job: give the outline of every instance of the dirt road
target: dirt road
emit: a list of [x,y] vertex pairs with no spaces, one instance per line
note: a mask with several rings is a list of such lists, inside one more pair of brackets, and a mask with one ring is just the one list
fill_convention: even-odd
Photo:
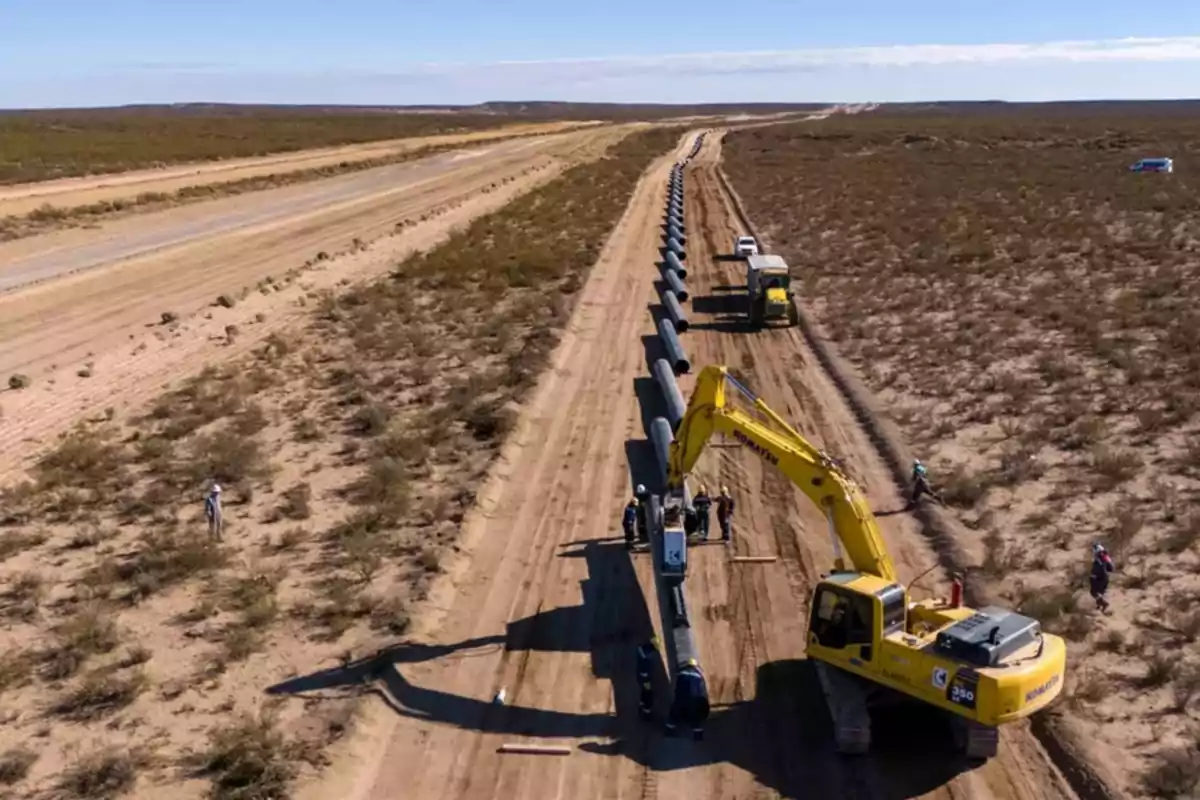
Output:
[[27,214],[46,204],[61,208],[68,208],[135,196],[146,192],[169,193],[184,188],[328,166],[383,157],[423,147],[475,143],[498,137],[535,135],[597,124],[556,122],[512,125],[467,133],[435,135],[308,150],[250,158],[229,159],[224,161],[181,164],[168,167],[94,176],[28,183],[0,187],[0,216]]
[[[35,259],[54,275],[56,268],[103,258],[99,266],[0,295],[0,377],[22,372],[33,380],[29,389],[0,393],[0,481],[22,467],[39,447],[78,416],[101,414],[107,406],[133,406],[160,391],[166,382],[243,351],[273,331],[282,331],[313,302],[315,291],[381,273],[413,250],[433,245],[453,227],[496,208],[572,163],[594,157],[628,131],[610,127],[516,142],[357,175],[115,221],[94,231],[70,231],[0,246],[0,279],[33,275],[25,266]],[[236,298],[235,308],[209,308],[222,293]],[[127,259],[131,247],[147,247],[156,240],[162,247]],[[349,250],[359,251],[312,263],[319,251],[334,256]],[[162,325],[163,312],[178,314],[180,322]],[[228,337],[226,325],[238,326],[237,336]],[[291,270],[300,270],[295,282],[284,279]]]
[[[619,537],[619,512],[635,481],[648,480],[654,457],[645,440],[643,415],[659,403],[646,363],[659,354],[652,316],[664,185],[672,159],[662,159],[649,171],[593,273],[558,352],[466,527],[462,555],[431,602],[438,612],[424,618],[412,641],[390,650],[380,684],[381,704],[371,704],[356,735],[349,737],[337,765],[300,797],[380,798],[616,797],[1063,798],[1071,795],[1023,725],[1005,732],[1003,756],[972,772],[948,756],[929,759],[927,749],[949,749],[936,724],[920,718],[878,720],[879,753],[864,761],[842,761],[832,751],[828,718],[802,654],[808,593],[831,554],[824,522],[789,485],[746,450],[715,447],[701,460],[700,475],[714,487],[726,482],[740,501],[733,551],[780,556],[775,564],[732,564],[721,544],[694,549],[687,588],[714,708],[705,742],[667,739],[637,720],[632,651],[658,625],[647,555],[628,556]],[[716,260],[740,233],[715,178],[720,146],[712,136],[689,170],[686,195],[694,327],[683,338],[695,364],[722,363],[741,369],[758,392],[811,436],[848,461],[878,510],[901,575],[908,580],[935,561],[913,524],[900,512],[895,487],[796,330],[745,333],[734,319],[740,265]],[[565,745],[568,757],[498,754],[497,746],[510,740]],[[502,687],[507,692],[503,707],[490,702]]]

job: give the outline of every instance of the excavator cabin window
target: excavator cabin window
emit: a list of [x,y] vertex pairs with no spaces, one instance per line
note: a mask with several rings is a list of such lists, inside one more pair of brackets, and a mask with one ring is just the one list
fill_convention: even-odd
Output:
[[823,587],[814,606],[810,628],[822,646],[838,649],[853,645],[871,644],[873,640],[873,604],[869,598],[849,592],[842,592],[830,587]]

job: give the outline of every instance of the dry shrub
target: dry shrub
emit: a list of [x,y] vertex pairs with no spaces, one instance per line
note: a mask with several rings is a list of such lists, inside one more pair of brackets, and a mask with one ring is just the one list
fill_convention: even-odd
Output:
[[1190,643],[1195,642],[1200,635],[1200,609],[1181,609],[1177,608],[1171,612],[1171,625]]
[[84,676],[79,685],[58,698],[49,709],[50,713],[75,722],[86,722],[106,717],[129,705],[145,690],[147,683],[146,676],[139,671],[126,674],[114,673],[109,670],[98,670]]
[[1153,796],[1163,798],[1192,798],[1200,783],[1200,753],[1193,747],[1170,749],[1159,754],[1150,768],[1143,776],[1142,781],[1144,788]]
[[1139,681],[1139,685],[1145,688],[1158,688],[1171,682],[1175,676],[1179,661],[1179,655],[1162,650],[1156,650],[1146,659],[1147,669],[1146,673]]
[[1038,620],[1051,632],[1061,631],[1068,619],[1078,611],[1078,595],[1072,588],[1048,587],[1044,589],[1028,589],[1017,608],[1023,613]]
[[960,466],[955,466],[946,472],[944,476],[939,479],[937,489],[947,504],[963,508],[972,508],[983,498],[987,491],[987,485],[980,476]]
[[268,460],[258,440],[240,433],[234,425],[223,429],[197,436],[190,446],[191,454],[188,471],[193,482],[200,482],[207,479],[229,484],[247,483],[265,478],[270,472]]
[[91,492],[100,492],[106,488],[124,485],[127,479],[126,461],[127,457],[124,448],[117,440],[118,431],[112,426],[78,427],[63,435],[55,448],[38,459],[32,471],[38,491],[48,491],[66,489],[76,489]]
[[17,747],[0,754],[0,784],[11,786],[23,780],[32,766],[38,760],[38,752],[24,747]]
[[36,663],[34,655],[27,651],[12,651],[0,654],[0,694],[10,688],[17,688],[28,683],[33,673]]
[[299,520],[308,519],[311,515],[311,502],[312,492],[310,484],[306,482],[292,486],[281,494],[281,502],[278,508],[279,513],[284,517],[291,520]]
[[1073,699],[1086,704],[1095,704],[1111,696],[1113,689],[1113,682],[1108,676],[1096,671],[1087,671],[1080,676],[1076,684],[1076,688],[1072,695]]
[[[46,536],[39,532],[27,532],[12,530],[0,531],[0,562],[16,554],[41,544],[46,541]],[[0,498],[1,503],[4,498]]]
[[1176,711],[1181,713],[1185,712],[1189,703],[1200,689],[1200,664],[1189,662],[1178,665],[1174,672],[1174,680],[1172,687]]
[[226,726],[210,731],[208,748],[192,760],[199,774],[212,779],[211,800],[287,800],[291,783],[296,774],[297,747],[287,741],[277,728],[273,717],[264,714],[257,718],[243,717]]
[[184,581],[209,574],[225,565],[228,560],[228,553],[206,537],[198,534],[163,531],[150,531],[142,536],[137,549],[131,556],[121,561],[106,560],[89,569],[83,576],[84,583],[98,588],[111,587],[122,583],[128,586],[132,599],[143,599]]
[[1108,447],[1102,445],[1093,448],[1090,459],[1090,466],[1096,476],[1095,488],[1100,491],[1111,490],[1135,477],[1142,467],[1141,458],[1132,451]]
[[49,680],[59,680],[72,677],[91,656],[108,653],[115,649],[120,641],[120,632],[111,611],[101,604],[94,603],[77,611],[53,629],[53,633],[58,642],[40,653],[42,675]]
[[406,466],[395,459],[386,456],[374,459],[368,463],[365,472],[351,488],[351,497],[357,504],[369,506],[383,517],[389,519],[395,519],[407,512],[411,501],[412,490]]
[[374,630],[383,631],[398,636],[406,634],[411,624],[411,618],[405,602],[402,598],[393,595],[375,604],[370,614],[370,627]]
[[1113,529],[1110,535],[1111,544],[1109,549],[1118,556],[1126,554],[1136,535],[1143,529],[1144,519],[1138,509],[1135,501],[1126,497],[1111,508],[1110,513],[1113,523]]
[[1178,554],[1195,546],[1200,536],[1200,512],[1193,511],[1176,520],[1175,524],[1170,528],[1163,540],[1163,546],[1169,553]]
[[111,747],[84,756],[73,761],[63,773],[59,783],[59,789],[65,796],[87,800],[107,800],[125,795],[136,785],[138,769],[146,762],[139,754]]

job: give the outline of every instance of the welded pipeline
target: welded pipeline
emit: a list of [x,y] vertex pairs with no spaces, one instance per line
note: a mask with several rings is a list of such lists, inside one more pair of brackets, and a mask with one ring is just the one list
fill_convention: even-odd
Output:
[[687,358],[673,323],[668,319],[663,318],[658,324],[659,336],[667,353],[668,359],[676,375],[687,374],[690,370],[691,363]]
[[689,327],[689,323],[684,311],[677,296],[672,290],[668,289],[663,292],[661,296],[663,306],[679,334],[687,331]]
[[686,251],[681,243],[673,237],[671,237],[666,240],[665,250],[674,252],[681,260],[687,258]]
[[[670,265],[670,261],[674,254],[668,252],[666,261],[667,267],[663,272],[665,282],[670,290],[674,292],[680,302],[685,302],[689,299],[689,294],[683,282],[682,278],[686,277],[686,270],[681,271],[673,269]],[[674,260],[678,263],[677,259]]]
[[664,398],[667,411],[667,418],[672,431],[677,430],[686,412],[686,405],[674,373],[669,362],[661,358],[656,360],[652,366],[653,376]]
[[[658,495],[652,494],[649,499],[651,554],[654,567],[653,571],[662,628],[664,633],[666,670],[671,683],[671,708],[668,719],[672,725],[685,722],[679,715],[690,716],[687,722],[695,726],[703,727],[708,718],[707,700],[709,693],[703,673],[699,669],[699,650],[690,617],[684,589],[686,575],[664,575],[665,536],[662,521],[662,504]],[[706,706],[698,709],[690,707],[695,698],[688,692],[687,684],[679,678],[686,671],[696,683]],[[686,543],[684,549],[684,565],[686,570]]]
[[674,439],[672,426],[665,417],[656,417],[651,421],[650,430],[650,436],[658,462],[660,483],[661,487],[666,485],[669,460],[670,446]]

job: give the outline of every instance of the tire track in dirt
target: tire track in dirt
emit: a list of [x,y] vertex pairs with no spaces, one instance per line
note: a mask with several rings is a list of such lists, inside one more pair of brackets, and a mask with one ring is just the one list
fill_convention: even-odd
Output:
[[[722,363],[747,373],[751,389],[791,420],[817,444],[846,459],[876,508],[899,508],[904,505],[889,470],[811,351],[799,329],[777,329],[754,333],[737,331],[738,325],[707,320],[695,312],[685,343],[697,368],[710,363]],[[1027,725],[1006,728],[1002,756],[974,771],[946,775],[944,780],[909,759],[871,756],[875,777],[861,769],[853,769],[851,791],[865,797],[888,797],[913,790],[930,797],[1034,798],[1071,796],[1060,778],[1037,747],[1031,752]],[[739,221],[719,176],[720,136],[712,136],[687,171],[684,202],[688,204],[690,283],[700,303],[693,302],[693,310],[714,306],[727,313],[741,310],[736,302],[716,302],[722,287],[737,286],[744,293],[744,265],[715,260],[736,236],[750,231]],[[816,578],[810,565],[832,563],[823,520],[781,476],[776,485],[765,481],[761,487],[768,509],[761,517],[773,534],[773,544],[791,583],[796,616],[807,614],[809,592]],[[880,521],[903,580],[910,580],[937,560],[913,520],[891,515]],[[741,464],[735,470],[729,462],[752,459],[753,455],[720,450],[721,479],[753,468]],[[761,531],[757,507],[763,498],[754,498],[750,518],[741,522]],[[775,605],[774,614],[792,612]],[[740,497],[739,517],[747,505]]]
[[[358,790],[344,793],[350,797],[654,797],[656,777],[640,763],[609,752],[604,742],[628,727],[633,734],[621,746],[644,747],[637,725],[629,726],[633,645],[651,631],[630,559],[615,537],[620,507],[631,489],[625,442],[642,436],[633,380],[645,370],[639,341],[646,331],[650,284],[635,278],[647,270],[657,242],[653,203],[670,162],[664,158],[644,178],[581,294],[579,304],[553,360],[482,495],[478,511],[465,525],[463,557],[439,592],[445,611],[424,633],[442,643],[503,639],[506,651],[468,660],[432,660],[412,666],[399,657],[385,681],[392,707],[401,713],[383,727],[387,740]],[[602,740],[596,751],[578,751],[567,760],[498,754],[498,743],[530,736],[573,743]],[[508,691],[505,706],[492,706],[488,701],[501,685]],[[324,785],[315,796],[344,795],[341,790]],[[407,766],[422,763],[419,776]]]

